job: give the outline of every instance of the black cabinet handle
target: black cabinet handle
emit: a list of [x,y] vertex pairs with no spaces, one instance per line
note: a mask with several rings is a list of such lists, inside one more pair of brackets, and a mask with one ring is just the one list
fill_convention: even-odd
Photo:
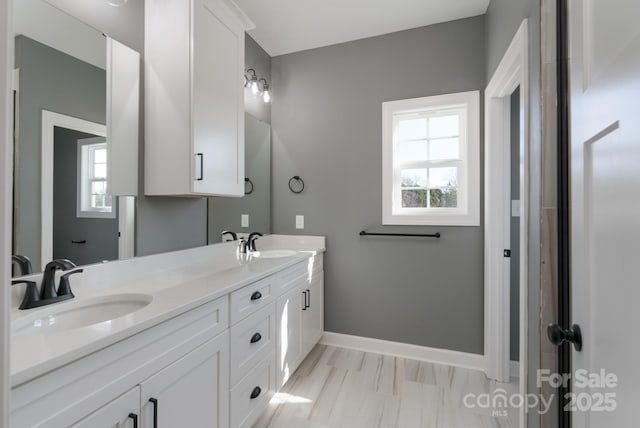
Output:
[[134,413],[130,413],[128,416],[129,418],[133,420],[133,428],[138,428],[138,415]]
[[259,342],[262,338],[261,334],[258,332],[251,337],[250,343],[253,344]]
[[203,153],[197,153],[196,156],[198,156],[200,159],[200,177],[195,180],[199,181],[202,181],[203,179],[203,160],[204,156]]
[[307,294],[307,302],[306,307],[309,308],[310,308],[311,304],[311,293],[310,289],[308,289],[306,290]]
[[262,391],[260,387],[258,386],[256,386],[252,391],[250,397],[251,399],[255,399],[260,395]]
[[72,240],[71,242],[74,244],[85,244],[88,242],[85,240]]
[[253,301],[258,300],[262,298],[262,295],[258,290],[251,295],[251,300]]
[[303,306],[302,310],[305,311],[307,310],[307,292],[305,289],[303,292]]
[[158,400],[155,398],[149,398],[148,402],[152,403],[153,407],[153,428],[157,428],[158,420]]

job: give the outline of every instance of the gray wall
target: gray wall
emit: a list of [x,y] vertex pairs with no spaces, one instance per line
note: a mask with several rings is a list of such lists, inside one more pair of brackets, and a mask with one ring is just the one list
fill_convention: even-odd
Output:
[[[381,230],[381,163],[381,105],[384,101],[483,89],[485,82],[484,39],[484,17],[471,18],[273,58],[274,100],[272,109],[273,139],[273,233],[327,235],[325,274],[325,328],[330,331],[475,353],[483,353],[483,227],[387,227],[384,231],[442,232],[441,239],[362,238],[357,235],[361,229]],[[307,186],[303,194],[293,195],[286,185],[292,175],[301,175]],[[305,230],[295,230],[295,214],[305,214]]]
[[17,167],[15,204],[17,208],[17,214],[15,219],[16,235],[15,252],[30,257],[37,272],[40,266],[40,220],[41,206],[40,202],[41,140],[41,119],[42,109],[104,124],[106,117],[106,76],[105,71],[23,36],[17,36],[15,42],[16,67],[20,68],[19,117],[19,139],[16,152]]
[[[256,231],[266,234],[271,232],[271,127],[267,124],[258,120],[249,114],[245,114],[245,175],[253,182],[253,192],[241,198],[209,198],[208,215],[208,243],[217,243],[221,241],[221,232],[227,230],[233,231],[237,233],[249,233]],[[244,213],[249,216],[249,226],[245,228],[241,227],[241,217]]]
[[[78,152],[78,139],[95,138],[94,135],[84,133],[64,128],[54,127],[54,193],[53,216],[53,259],[67,258],[79,265],[84,265],[118,259],[118,237],[117,200],[114,200],[113,209],[117,216],[113,218],[89,218],[77,216]],[[81,241],[86,240],[86,244],[75,244],[71,241]]]
[[[520,218],[512,216],[510,228],[510,246],[511,250],[510,269],[510,359],[513,361],[519,361],[519,298],[520,294],[519,290],[520,260]],[[511,97],[511,182],[511,200],[520,200],[520,194],[520,91],[518,87]]]

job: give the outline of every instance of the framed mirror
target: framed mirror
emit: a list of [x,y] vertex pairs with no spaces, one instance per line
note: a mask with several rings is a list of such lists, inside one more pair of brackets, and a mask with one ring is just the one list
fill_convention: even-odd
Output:
[[14,157],[14,215],[12,252],[14,256],[14,276],[27,274],[30,264],[32,273],[39,271],[52,259],[67,258],[80,265],[134,257],[135,199],[138,188],[138,173],[140,70],[140,55],[135,51],[71,16],[43,0],[21,0],[15,3],[15,18]]
[[229,236],[222,237],[221,232],[226,231],[232,231],[238,236],[247,235],[252,232],[267,234],[271,232],[271,126],[246,113],[245,115],[245,196],[241,198],[209,198],[208,205],[208,243],[212,244],[227,241]]

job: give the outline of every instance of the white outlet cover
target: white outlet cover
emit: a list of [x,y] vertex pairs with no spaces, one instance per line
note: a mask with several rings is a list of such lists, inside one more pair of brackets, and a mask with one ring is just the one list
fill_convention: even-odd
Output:
[[241,227],[249,227],[249,215],[247,214],[242,214],[241,217]]
[[304,229],[304,215],[296,215],[296,229]]

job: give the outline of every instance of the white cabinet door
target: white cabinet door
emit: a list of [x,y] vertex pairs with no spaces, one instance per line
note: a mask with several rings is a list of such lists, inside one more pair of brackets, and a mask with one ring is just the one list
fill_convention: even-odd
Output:
[[140,412],[140,387],[135,387],[128,392],[117,398],[106,405],[72,426],[72,428],[136,428],[139,426]]
[[305,290],[307,293],[307,307],[303,314],[303,344],[302,349],[305,356],[310,352],[319,340],[324,330],[324,325],[323,284],[323,272],[315,273],[310,285]]
[[245,30],[253,28],[253,24],[240,9],[224,0],[185,0],[179,1],[145,0],[145,195],[197,196],[244,196],[244,52]]
[[193,189],[195,193],[238,196],[244,196],[244,105],[243,100],[244,30],[237,25],[230,24],[217,0],[193,0],[192,79],[192,132],[195,168],[195,173]]
[[229,425],[229,344],[228,332],[225,332],[190,353],[141,384],[142,427],[149,428],[203,427],[212,428],[223,428]]
[[302,359],[302,317],[304,305],[304,283],[296,286],[278,298],[276,305],[276,378],[277,383],[276,389],[282,387],[293,373]]

